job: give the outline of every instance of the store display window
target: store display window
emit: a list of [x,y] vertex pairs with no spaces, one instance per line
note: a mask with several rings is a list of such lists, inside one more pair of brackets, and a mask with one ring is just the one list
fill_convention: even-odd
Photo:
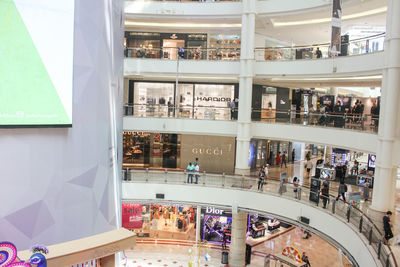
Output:
[[203,241],[215,243],[222,243],[225,239],[229,244],[231,240],[232,214],[224,210],[213,207],[206,207],[208,208],[201,210],[204,215],[203,222],[202,237]]
[[222,119],[229,120],[231,116],[231,111],[229,107],[229,103],[234,100],[234,85],[208,84],[195,84],[195,90],[194,105],[196,108],[196,117],[202,117],[212,119]]
[[[234,101],[235,85],[231,84],[208,84],[178,83],[178,99],[179,107],[177,110],[179,117],[231,120],[231,110],[229,107],[230,102]],[[154,116],[159,117],[169,117],[174,116],[175,107],[175,83],[170,82],[132,82],[130,86],[133,89],[130,93],[129,100],[133,94],[133,115],[137,116],[150,117]]]
[[240,57],[240,47],[241,41],[239,35],[226,35],[221,34],[217,35],[210,35],[210,44],[209,59],[216,60],[238,60]]
[[174,91],[175,85],[172,83],[160,83],[138,82],[134,82],[134,109],[133,114],[137,116],[166,116],[171,115],[171,109],[168,109],[168,103],[173,106],[174,104]]
[[195,235],[192,233],[195,231],[196,211],[192,206],[172,205],[149,205],[123,203],[122,207],[123,221],[123,227],[135,232],[140,237],[147,237],[165,239],[194,240]]
[[176,134],[136,132],[123,132],[123,164],[132,167],[149,167],[176,168],[179,163],[180,151],[180,137]]

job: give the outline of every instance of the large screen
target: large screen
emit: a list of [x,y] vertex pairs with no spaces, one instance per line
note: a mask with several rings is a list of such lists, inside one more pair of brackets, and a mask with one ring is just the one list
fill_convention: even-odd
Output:
[[0,127],[17,127],[64,126],[68,127],[72,125],[72,94],[73,60],[74,10],[74,1],[68,0],[0,0]]

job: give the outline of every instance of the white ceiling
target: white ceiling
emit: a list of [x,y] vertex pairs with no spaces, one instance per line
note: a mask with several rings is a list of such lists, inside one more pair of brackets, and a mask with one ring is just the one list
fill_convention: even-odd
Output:
[[[317,8],[289,14],[261,14],[256,16],[256,34],[288,44],[303,45],[325,43],[329,42],[330,38],[331,25],[330,21],[321,23],[301,25],[297,26],[286,26],[278,27],[273,24],[277,22],[296,22],[308,20],[323,19],[329,19],[331,16],[331,0],[321,0],[321,2],[326,2],[326,4]],[[126,14],[126,21],[143,22],[177,23],[184,24],[190,23],[193,24],[199,23],[218,24],[237,24],[241,22],[241,17],[222,18],[206,16],[201,17],[169,16],[155,15]],[[342,33],[346,33],[353,28],[358,28],[373,29],[378,28],[385,29],[386,21],[386,15],[384,11],[378,14],[365,16],[355,19],[342,20]],[[387,0],[343,0],[343,16],[358,14],[381,9],[387,5]],[[177,27],[169,28],[138,26],[131,27],[126,25],[127,30],[147,31],[178,32],[183,32],[226,33],[240,33],[240,29],[227,27],[214,29],[197,27],[191,28],[182,28]]]

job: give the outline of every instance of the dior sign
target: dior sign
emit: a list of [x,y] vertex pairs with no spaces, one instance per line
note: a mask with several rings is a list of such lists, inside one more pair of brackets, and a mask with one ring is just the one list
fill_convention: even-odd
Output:
[[214,207],[207,207],[206,209],[206,213],[209,214],[222,215],[224,211],[222,209],[218,209]]

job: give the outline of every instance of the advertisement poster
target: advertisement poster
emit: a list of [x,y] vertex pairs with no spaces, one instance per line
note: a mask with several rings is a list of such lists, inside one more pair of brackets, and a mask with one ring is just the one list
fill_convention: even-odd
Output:
[[353,207],[360,208],[361,196],[361,192],[359,191],[357,192],[350,192],[348,193],[349,197],[349,202]]
[[331,55],[337,55],[340,53],[341,49],[341,27],[342,7],[342,0],[333,0],[332,19],[331,45],[330,48]]
[[375,169],[375,165],[376,157],[374,154],[369,154],[368,157],[368,169]]
[[62,0],[7,0],[0,2],[0,57],[0,127],[40,127],[53,126],[72,127],[72,121],[73,50],[74,22],[74,1]]
[[122,227],[129,229],[141,229],[142,227],[142,205],[140,204],[122,204]]

